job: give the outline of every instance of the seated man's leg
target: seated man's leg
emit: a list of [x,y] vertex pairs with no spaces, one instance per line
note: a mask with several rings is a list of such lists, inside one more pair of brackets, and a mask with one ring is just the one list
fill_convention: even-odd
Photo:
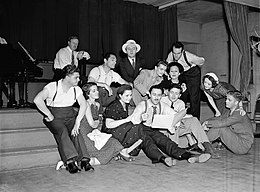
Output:
[[183,123],[186,128],[192,133],[198,142],[198,144],[204,143],[205,142],[209,142],[209,140],[201,124],[197,118],[195,117],[189,117],[191,118],[187,118],[183,119]]
[[164,153],[176,159],[179,159],[181,155],[185,153],[186,151],[185,149],[179,148],[177,144],[169,138],[162,133],[157,130],[152,129],[148,127],[145,127],[144,132],[148,134],[153,140],[159,149]]
[[[246,154],[249,150],[251,146],[250,144],[246,144],[248,143],[241,137],[237,134],[232,131],[229,127],[224,127],[226,128],[211,128],[208,132],[208,136],[210,140],[214,138],[214,141],[216,137],[215,135],[219,135],[218,136],[221,140],[226,146],[226,147],[234,153],[237,154]],[[214,135],[215,137],[213,137]]]
[[72,159],[78,156],[78,154],[74,146],[72,140],[71,142],[70,136],[66,127],[62,120],[54,119],[53,121],[49,122],[44,121],[45,124],[49,129],[54,136],[55,139],[57,144],[59,153],[63,162],[67,162],[67,160]]
[[74,145],[76,150],[77,150],[78,155],[76,159],[77,161],[81,161],[84,157],[85,158],[89,159],[90,158],[90,154],[89,156],[86,145],[81,133],[80,131],[79,134],[77,136],[73,136],[70,134],[74,126],[75,122],[75,118],[71,118],[70,120],[66,122],[66,125],[71,139]]

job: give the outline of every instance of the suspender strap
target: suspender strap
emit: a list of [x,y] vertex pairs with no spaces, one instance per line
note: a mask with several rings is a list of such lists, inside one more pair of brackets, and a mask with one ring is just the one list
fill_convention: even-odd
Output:
[[145,100],[145,114],[147,111],[147,100]]
[[54,106],[54,101],[56,97],[58,88],[58,81],[56,81],[56,91],[53,98],[51,104],[52,102]]
[[[58,81],[56,81],[56,91],[53,98],[51,104],[50,103],[50,107],[52,103],[54,106],[54,101],[56,97],[58,89]],[[74,86],[74,99],[76,102],[76,89]]]
[[[184,52],[183,50],[183,54],[185,62],[191,67],[192,66],[188,60],[186,54],[185,50]],[[175,60],[174,56],[173,55],[173,51],[172,53],[173,61],[178,62],[178,60]]]
[[74,86],[74,99],[76,102],[76,90]]
[[192,66],[189,62],[187,58],[186,53],[187,52],[183,51],[183,55],[186,63],[191,67]]

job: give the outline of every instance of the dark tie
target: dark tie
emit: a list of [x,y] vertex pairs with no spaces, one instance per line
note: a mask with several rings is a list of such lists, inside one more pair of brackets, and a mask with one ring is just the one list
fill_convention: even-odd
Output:
[[72,51],[71,61],[71,65],[75,65],[74,56],[74,52]]
[[156,115],[157,113],[157,106],[152,106],[153,108],[153,112],[152,121],[153,121],[155,113]]
[[136,60],[132,59],[132,65],[135,70],[135,61]]

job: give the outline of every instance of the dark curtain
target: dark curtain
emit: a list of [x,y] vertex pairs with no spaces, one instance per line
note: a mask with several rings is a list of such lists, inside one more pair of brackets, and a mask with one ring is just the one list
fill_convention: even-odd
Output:
[[97,63],[102,61],[104,53],[111,51],[115,52],[118,56],[123,57],[124,55],[121,50],[121,46],[129,39],[133,39],[141,45],[141,50],[138,54],[146,60],[146,68],[152,68],[158,59],[165,59],[168,50],[175,39],[177,31],[172,31],[172,26],[177,27],[176,9],[169,9],[165,12],[159,12],[158,8],[152,6],[119,0],[23,0],[2,0],[0,3],[0,36],[4,38],[15,47],[18,47],[17,41],[20,41],[28,50],[34,58],[41,60],[54,60],[56,52],[62,47],[67,46],[67,37],[71,35],[78,35],[80,40],[79,50],[85,50],[89,52],[91,56],[90,63]]
[[178,34],[177,15],[177,6],[175,5],[165,10],[160,12],[160,30],[161,28],[160,35],[160,43],[161,41],[160,48],[160,56],[162,56],[162,59],[166,59],[168,55],[168,54],[172,49],[172,44],[178,40]]
[[115,52],[118,56],[123,57],[125,56],[121,49],[122,46],[127,40],[132,39],[141,45],[141,50],[138,54],[145,59],[147,68],[153,68],[154,62],[160,58],[159,53],[160,34],[159,33],[159,13],[157,8],[143,4],[139,4],[131,2],[125,2],[121,0],[106,0],[102,1],[94,0],[90,1],[86,0],[82,0],[80,4],[80,27],[79,29],[81,45],[84,49],[89,50],[93,61],[101,61],[105,53],[109,51]]
[[250,51],[250,44],[249,40],[247,24],[248,20],[248,7],[243,5],[224,1],[224,6],[229,28],[231,35],[231,36],[236,44],[242,56],[241,62],[236,64],[241,66],[240,67],[240,74],[241,78],[240,83],[240,88],[241,92],[245,94],[249,85],[250,75],[251,58]]
[[18,41],[29,51],[34,58],[40,59],[53,60],[58,49],[67,44],[67,37],[73,34],[78,34],[79,22],[79,0],[51,0],[53,1],[45,0],[1,0],[0,6],[4,8],[3,17],[5,19],[1,20],[0,36],[5,38],[7,42],[12,44],[14,48],[18,47]]

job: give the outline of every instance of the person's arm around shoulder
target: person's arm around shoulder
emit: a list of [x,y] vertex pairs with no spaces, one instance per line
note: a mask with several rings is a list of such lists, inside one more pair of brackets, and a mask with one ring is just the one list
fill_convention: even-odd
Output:
[[47,88],[44,88],[43,90],[38,93],[34,99],[34,102],[37,107],[45,116],[44,120],[45,119],[48,122],[52,121],[54,118],[53,114],[50,111],[47,107],[45,103],[45,101],[47,98],[49,94],[49,92]]
[[205,60],[203,57],[200,57],[187,51],[185,51],[188,61],[192,64],[199,65],[197,66],[202,66],[204,64]]
[[87,106],[86,101],[82,93],[77,97],[78,105],[79,103],[79,108],[78,115],[77,115],[74,127],[71,133],[73,136],[77,136],[79,133],[79,129],[80,123],[82,119],[85,114],[86,108]]

